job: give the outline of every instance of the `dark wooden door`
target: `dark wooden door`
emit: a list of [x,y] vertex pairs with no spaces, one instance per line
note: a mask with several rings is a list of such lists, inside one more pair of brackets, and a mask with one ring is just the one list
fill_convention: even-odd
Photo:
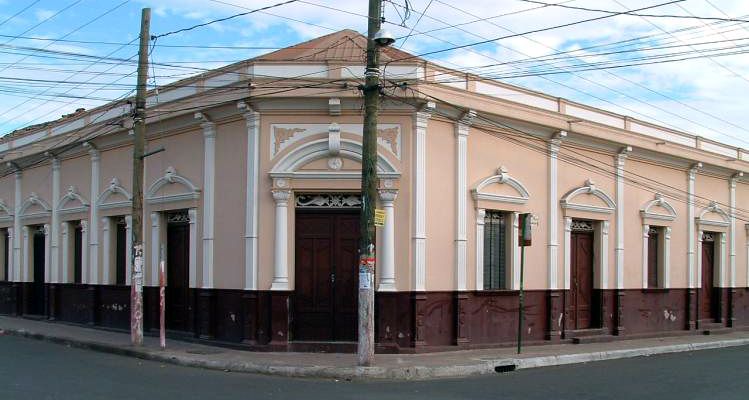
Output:
[[658,247],[659,235],[657,231],[652,228],[649,233],[648,242],[648,262],[647,266],[648,286],[650,288],[658,288]]
[[29,314],[42,315],[45,313],[45,292],[44,288],[45,272],[45,236],[42,227],[33,227],[31,233],[33,236],[32,240],[33,244],[32,254],[33,262],[33,295],[30,301],[30,305]]
[[700,305],[701,303],[700,319],[708,320],[709,319],[713,320],[716,316],[716,312],[717,305],[714,301],[714,241],[703,241],[702,246],[702,272],[702,284],[700,290]]
[[296,219],[296,242],[294,312],[294,340],[307,341],[355,341],[357,332],[357,299],[358,277],[356,270],[358,262],[359,220],[358,213],[298,213]]
[[73,251],[74,273],[74,283],[78,284],[82,283],[82,256],[84,248],[83,247],[82,225],[77,221],[74,226],[74,244]]
[[126,245],[126,224],[123,218],[116,222],[116,236],[115,240],[116,246],[115,252],[116,262],[116,285],[126,285],[126,262],[127,264],[126,256],[127,252]]
[[165,309],[166,329],[180,331],[189,331],[190,296],[189,283],[189,225],[185,222],[170,222],[167,226],[166,273],[166,302]]
[[592,327],[592,319],[593,275],[593,234],[590,232],[571,232],[571,318],[573,325],[573,329],[588,329]]

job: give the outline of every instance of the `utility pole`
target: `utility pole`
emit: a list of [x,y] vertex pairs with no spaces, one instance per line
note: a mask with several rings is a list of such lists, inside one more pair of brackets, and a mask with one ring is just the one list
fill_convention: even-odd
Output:
[[360,217],[360,229],[361,235],[359,253],[360,257],[359,270],[358,314],[358,366],[372,366],[374,355],[374,305],[375,239],[374,209],[377,193],[377,177],[376,172],[377,148],[377,125],[380,93],[379,48],[374,36],[380,32],[381,18],[381,0],[369,0],[368,41],[367,40],[365,83],[363,88],[365,113],[363,125],[362,184],[361,188],[362,200],[362,207]]
[[150,38],[150,27],[151,11],[149,7],[142,10],[139,53],[135,108],[134,123],[132,197],[132,259],[131,282],[131,341],[134,346],[141,346],[143,342],[143,298],[142,300],[144,270],[143,243],[143,192],[144,170],[144,150],[145,144],[147,81],[148,77],[148,46]]

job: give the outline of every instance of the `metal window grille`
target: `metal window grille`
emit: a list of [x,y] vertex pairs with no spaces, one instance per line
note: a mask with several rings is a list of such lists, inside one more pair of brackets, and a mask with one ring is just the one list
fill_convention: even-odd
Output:
[[485,232],[484,239],[484,289],[506,289],[506,214],[498,211],[492,211],[486,210],[484,225]]

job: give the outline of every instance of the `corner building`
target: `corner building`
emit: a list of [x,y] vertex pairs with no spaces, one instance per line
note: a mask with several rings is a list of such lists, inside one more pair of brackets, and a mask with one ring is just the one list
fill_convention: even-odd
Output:
[[[566,342],[721,331],[749,326],[749,184],[749,151],[532,91],[446,69],[392,48],[383,50],[386,83],[378,131],[379,207],[387,213],[385,226],[377,230],[376,337],[379,352],[417,352],[514,344],[520,282],[519,213],[532,213],[533,241],[525,256],[526,319],[523,333],[528,343]],[[242,344],[252,350],[353,351],[356,337],[357,253],[363,100],[357,87],[363,76],[366,38],[346,30],[167,85],[148,96],[147,149],[165,148],[145,160],[145,331],[158,330],[158,264],[163,256],[167,266],[167,328],[171,336]],[[0,313],[128,330],[129,322],[132,147],[130,103],[118,102],[17,131],[0,140],[3,161],[0,188]]]

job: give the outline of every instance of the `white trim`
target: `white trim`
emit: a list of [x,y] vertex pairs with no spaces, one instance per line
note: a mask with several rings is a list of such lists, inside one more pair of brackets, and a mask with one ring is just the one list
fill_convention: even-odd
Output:
[[625,241],[624,234],[624,221],[625,203],[624,199],[625,191],[624,183],[625,165],[627,155],[632,149],[628,145],[618,153],[615,160],[616,178],[616,189],[615,187],[616,203],[615,226],[616,227],[615,238],[615,285],[616,289],[624,289],[624,284]]
[[14,187],[15,202],[14,225],[14,238],[15,238],[13,250],[14,254],[13,259],[13,270],[12,279],[15,283],[21,281],[21,269],[23,261],[22,256],[23,243],[21,219],[22,205],[22,171],[16,171],[14,175],[15,182]]
[[476,210],[476,246],[475,269],[476,281],[475,290],[484,290],[484,267],[483,263],[484,253],[484,232],[486,209],[480,208]]
[[60,268],[59,233],[60,221],[58,209],[58,205],[60,200],[60,174],[61,164],[59,159],[53,158],[51,162],[52,166],[52,206],[51,223],[50,260],[52,272],[51,279],[53,283],[61,283],[60,277],[61,273]]
[[[145,199],[148,204],[161,204],[189,200],[196,200],[200,198],[200,189],[189,180],[177,174],[176,170],[170,166],[166,170],[164,175],[152,183],[147,190]],[[179,184],[188,190],[182,193],[167,195],[158,195],[158,192],[164,187],[172,184]]]
[[[70,186],[67,191],[66,194],[59,199],[57,205],[57,209],[58,215],[65,215],[79,213],[84,213],[88,211],[90,206],[88,202],[78,191],[76,187]],[[81,204],[78,206],[69,207],[68,204],[76,201]]]
[[203,250],[202,275],[202,288],[211,289],[214,285],[214,248],[215,222],[214,218],[215,210],[215,179],[216,171],[215,166],[216,128],[214,122],[204,122],[200,125],[203,129],[204,139],[203,202],[203,221],[202,226],[203,230],[202,245]]
[[190,288],[197,288],[197,237],[197,208],[188,208],[189,228],[189,246],[190,244],[188,259],[189,257],[189,284]]
[[701,275],[700,265],[701,253],[701,232],[699,235],[698,246],[700,251],[697,263],[699,263],[695,269],[695,221],[694,217],[695,213],[695,187],[696,171],[702,166],[700,162],[691,167],[687,172],[688,194],[687,202],[688,206],[687,225],[687,237],[688,245],[687,249],[688,263],[688,288],[695,288],[699,286],[696,282],[702,279],[699,275],[695,280],[695,273]]
[[743,173],[732,175],[729,181],[729,214],[730,218],[729,239],[729,262],[730,276],[729,287],[736,287],[736,207],[736,185],[737,179],[743,175]]
[[[118,178],[113,177],[106,189],[99,195],[96,202],[97,206],[100,210],[106,210],[120,208],[132,208],[132,196],[129,191],[122,186]],[[124,196],[127,200],[109,201],[110,197],[118,194]]]
[[102,272],[101,283],[107,285],[111,284],[110,279],[113,274],[111,272],[112,266],[111,260],[112,234],[117,231],[111,229],[112,224],[111,217],[103,217],[101,220],[103,242],[102,249]]
[[657,262],[658,274],[658,288],[670,289],[670,243],[672,228],[668,226],[652,226],[644,223],[642,226],[642,288],[648,289],[649,255],[649,230],[652,228],[658,229],[659,238],[658,239],[658,257]]
[[81,253],[82,262],[81,263],[81,270],[82,278],[81,283],[85,284],[89,284],[93,283],[89,267],[89,253],[86,249],[86,243],[89,243],[89,223],[85,220],[81,220],[80,222],[82,234],[82,238],[81,243],[82,248],[80,249]]
[[259,210],[258,197],[259,177],[260,169],[259,164],[260,152],[259,148],[260,130],[260,113],[247,109],[249,112],[244,113],[247,132],[247,150],[246,167],[247,183],[246,187],[245,216],[245,290],[258,290],[258,220]]
[[[656,220],[669,221],[673,221],[676,219],[677,215],[676,211],[666,199],[660,194],[656,193],[653,200],[646,203],[643,206],[640,211],[641,217]],[[657,213],[650,210],[657,206],[664,208],[669,213],[667,214]]]
[[[710,229],[703,229],[705,228],[713,227],[717,227],[724,228],[729,227],[730,223],[730,218],[726,212],[715,202],[711,202],[708,206],[702,209],[699,215],[696,219],[696,222],[702,231]],[[719,215],[722,219],[722,221],[710,219],[705,219],[705,215],[709,213],[714,213]]]
[[23,270],[19,275],[19,282],[29,282],[28,278],[29,276],[30,260],[29,233],[29,226],[25,225],[22,228],[23,251],[24,255],[23,260]]
[[697,231],[698,238],[697,243],[697,251],[699,255],[696,261],[696,287],[701,289],[702,285],[702,240],[703,232],[701,229]]
[[671,289],[670,280],[670,273],[671,269],[670,258],[670,248],[671,250],[670,242],[671,238],[672,228],[668,226],[663,228],[662,250],[661,266],[660,266],[662,274],[660,274],[661,284],[662,288],[667,289]]
[[150,266],[151,278],[150,285],[147,285],[145,281],[146,272],[144,270],[144,286],[158,286],[158,274],[160,258],[160,249],[163,242],[161,231],[161,227],[163,224],[161,212],[153,212],[150,214],[151,224],[151,262]]
[[125,215],[126,231],[126,249],[125,272],[125,285],[129,286],[131,285],[132,265],[132,215]]
[[16,240],[14,237],[14,228],[10,226],[7,230],[8,240],[8,266],[7,270],[8,274],[5,279],[9,281],[14,281],[13,277],[14,255],[13,249],[14,247],[14,243]]
[[[18,213],[22,219],[27,219],[39,217],[47,217],[51,215],[51,206],[47,202],[40,198],[38,196],[36,193],[32,192],[30,196],[23,202],[20,209]],[[34,205],[37,205],[44,210],[32,213],[27,213],[28,209]]]
[[644,223],[642,226],[642,265],[642,288],[648,288],[649,268],[649,235],[650,225]]
[[379,194],[382,207],[385,212],[385,226],[383,227],[381,236],[382,244],[379,248],[379,259],[380,279],[378,291],[396,291],[395,270],[395,223],[394,202],[397,197],[397,190],[389,189],[380,189]]
[[727,238],[726,240],[727,233],[721,232],[719,236],[717,256],[718,260],[718,271],[715,272],[718,276],[716,281],[719,283],[720,287],[727,287],[726,276],[726,247]]
[[44,266],[45,270],[44,277],[44,283],[51,283],[50,258],[50,235],[51,233],[50,224],[44,224],[43,229],[45,238],[44,251],[45,257]]
[[426,178],[427,174],[426,161],[427,154],[426,147],[426,138],[428,121],[436,107],[435,102],[427,102],[423,108],[414,114],[413,127],[415,134],[413,154],[413,167],[414,171],[413,184],[413,229],[412,234],[413,256],[413,291],[426,291],[426,244],[427,240],[426,229]]
[[519,232],[519,212],[513,212],[506,214],[511,217],[508,226],[510,238],[506,241],[509,248],[506,253],[511,257],[505,261],[510,261],[507,270],[507,275],[508,289],[513,290],[519,290],[520,286],[520,251],[521,249],[518,242]]
[[[521,182],[508,174],[506,167],[502,166],[497,170],[497,174],[488,177],[479,182],[471,192],[474,200],[482,200],[505,203],[518,204],[525,204],[529,199],[530,193]],[[486,192],[482,190],[492,184],[507,184],[518,192],[518,196],[504,195],[500,195]]]
[[563,288],[566,290],[570,290],[571,286],[571,231],[572,217],[564,217],[564,267]]
[[69,223],[68,221],[60,223],[61,241],[61,266],[62,270],[61,279],[61,283],[71,283],[70,272],[70,263],[69,256],[70,258],[69,250],[70,252]]
[[291,190],[273,190],[272,194],[276,203],[275,216],[274,264],[274,272],[271,290],[289,290],[288,267],[288,201],[292,195]]
[[558,278],[558,260],[559,240],[558,235],[559,211],[559,206],[556,199],[558,198],[558,155],[562,139],[567,136],[566,132],[560,131],[549,140],[548,145],[549,152],[548,173],[549,190],[548,197],[548,221],[547,225],[548,235],[548,249],[547,253],[548,271],[548,285],[551,290],[555,290],[559,289]]
[[92,203],[89,209],[89,217],[90,225],[89,234],[88,259],[89,263],[90,279],[89,283],[94,284],[99,284],[99,230],[98,225],[99,221],[97,203],[96,203],[100,189],[100,154],[98,150],[94,148],[89,144],[90,149],[89,152],[91,159],[91,188],[90,195]]
[[7,215],[3,216],[0,216],[0,222],[5,222],[12,221],[14,217],[14,215],[12,211],[11,210],[1,198],[0,200],[0,212],[3,212]]
[[[616,205],[609,195],[597,187],[592,180],[588,179],[583,186],[570,191],[560,200],[560,204],[563,209],[568,209],[589,212],[610,214],[614,212]],[[572,200],[580,194],[590,194],[602,200],[606,205],[605,207],[589,205],[580,203],[574,203]]]
[[456,204],[455,215],[456,227],[454,243],[455,253],[455,286],[457,290],[462,291],[467,290],[467,193],[467,140],[470,126],[476,114],[474,110],[470,110],[456,123],[455,128],[456,150],[455,154],[456,164]]

